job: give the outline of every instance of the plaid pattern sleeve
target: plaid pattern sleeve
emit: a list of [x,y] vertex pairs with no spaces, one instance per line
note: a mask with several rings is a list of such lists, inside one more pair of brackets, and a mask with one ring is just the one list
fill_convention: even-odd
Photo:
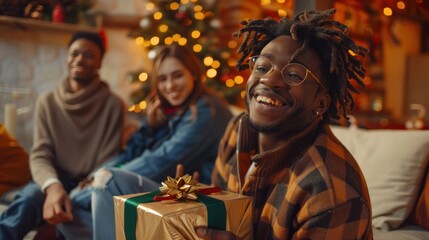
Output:
[[[241,192],[246,195],[253,196],[253,205],[254,239],[359,239],[372,240],[371,215],[371,206],[365,181],[359,167],[354,159],[344,146],[335,138],[327,126],[313,126],[275,151],[258,155],[255,151],[255,140],[257,136],[235,118],[231,123],[221,142],[213,176],[214,184],[234,192]],[[248,166],[251,161],[258,163],[239,190],[239,181],[240,171],[245,170],[238,166]],[[239,146],[239,154],[235,151]],[[238,127],[241,123],[240,133]]]
[[218,155],[215,162],[215,166],[212,172],[212,184],[220,187],[224,190],[227,190],[227,184],[233,165],[231,158],[234,159],[235,152],[236,148],[237,134],[237,126],[242,114],[241,114],[231,119],[221,140],[219,146]]
[[327,134],[322,134],[317,137],[313,145],[308,148],[305,154],[289,168],[284,169],[275,175],[277,179],[281,179],[280,183],[271,182],[269,186],[274,187],[263,207],[256,233],[258,239],[265,239],[269,238],[280,239],[362,239],[373,240],[371,224],[371,206],[365,181],[359,167],[349,152],[345,149],[341,143],[331,136],[328,129]]

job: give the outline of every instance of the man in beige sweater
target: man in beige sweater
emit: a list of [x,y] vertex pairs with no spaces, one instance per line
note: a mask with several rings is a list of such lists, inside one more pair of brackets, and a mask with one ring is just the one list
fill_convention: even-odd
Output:
[[68,69],[68,76],[55,90],[40,96],[36,104],[35,115],[34,140],[30,155],[30,167],[34,182],[30,183],[20,192],[15,200],[0,217],[0,239],[22,239],[28,232],[46,221],[51,224],[56,224],[73,219],[72,204],[69,193],[74,188],[104,162],[120,150],[124,117],[124,106],[120,98],[113,94],[106,83],[100,80],[98,73],[104,52],[104,43],[98,34],[86,32],[77,32],[73,36],[69,44],[67,59]]

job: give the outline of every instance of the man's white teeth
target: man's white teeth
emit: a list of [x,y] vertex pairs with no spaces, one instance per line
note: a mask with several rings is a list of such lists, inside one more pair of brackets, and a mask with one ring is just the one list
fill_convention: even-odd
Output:
[[264,96],[260,96],[260,95],[256,97],[256,100],[261,103],[263,103],[277,107],[279,107],[283,106],[283,103],[280,101],[276,99],[269,98]]

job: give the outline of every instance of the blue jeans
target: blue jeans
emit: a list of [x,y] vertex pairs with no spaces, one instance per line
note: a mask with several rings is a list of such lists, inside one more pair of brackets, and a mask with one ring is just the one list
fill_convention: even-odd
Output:
[[[71,196],[73,204],[74,221],[60,224],[59,223],[58,227],[62,234],[68,239],[88,239],[101,240],[116,239],[115,230],[115,222],[113,196],[158,190],[160,184],[139,175],[123,170],[115,168],[109,168],[111,175],[104,186],[97,186],[79,193],[72,191]],[[87,197],[88,190],[92,190],[92,198]],[[84,194],[86,199],[76,196]],[[90,200],[90,207],[87,205]]]
[[39,225],[43,222],[43,205],[45,197],[45,194],[41,191],[40,186],[33,182],[31,182],[24,187],[18,194],[16,198],[2,214],[0,217],[0,240],[6,240],[23,239],[24,236],[30,231]]
[[[15,199],[1,215],[0,218],[0,240],[21,240],[29,232],[44,222],[43,217],[43,206],[45,199],[45,193],[41,191],[40,186],[34,182],[30,182],[18,193]],[[67,192],[76,185],[71,181],[61,180],[62,184]]]

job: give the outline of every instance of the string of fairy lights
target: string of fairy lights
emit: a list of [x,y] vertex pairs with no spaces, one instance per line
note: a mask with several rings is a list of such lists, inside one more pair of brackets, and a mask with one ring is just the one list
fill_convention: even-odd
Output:
[[[226,40],[218,38],[218,29],[223,25],[216,12],[216,1],[187,0],[173,1],[153,0],[145,4],[146,9],[150,14],[140,21],[140,30],[136,33],[130,33],[135,39],[135,44],[147,49],[149,59],[153,59],[156,54],[156,47],[160,45],[167,45],[176,44],[189,47],[200,57],[205,69],[205,84],[217,91],[226,95],[226,99],[232,100],[236,96],[244,97],[244,76],[234,69],[236,59],[233,54],[239,43],[233,39]],[[128,81],[133,82],[138,81],[142,85],[131,99],[134,104],[129,107],[128,111],[139,113],[147,107],[147,103],[145,98],[150,89],[150,75],[148,69],[144,69],[132,75],[128,75]]]
[[[200,57],[205,69],[205,85],[221,94],[230,104],[238,105],[243,104],[245,83],[249,73],[247,71],[239,72],[235,69],[238,39],[233,39],[232,35],[225,37],[221,34],[225,31],[224,22],[230,19],[222,19],[218,9],[220,4],[215,0],[149,0],[145,5],[148,14],[140,20],[140,29],[128,34],[135,39],[135,44],[147,49],[149,59],[153,59],[156,54],[156,46],[175,44],[189,47]],[[129,82],[136,82],[141,86],[130,96],[133,104],[129,107],[128,111],[139,113],[147,107],[146,96],[150,90],[150,69],[141,69],[126,76]],[[286,0],[271,1],[267,0],[261,0],[260,2],[256,1],[243,2],[239,4],[257,4],[256,9],[268,9],[269,13],[264,15],[280,18],[288,14],[284,8],[272,8],[272,3],[285,4]],[[239,27],[239,21],[234,19],[234,23]]]

